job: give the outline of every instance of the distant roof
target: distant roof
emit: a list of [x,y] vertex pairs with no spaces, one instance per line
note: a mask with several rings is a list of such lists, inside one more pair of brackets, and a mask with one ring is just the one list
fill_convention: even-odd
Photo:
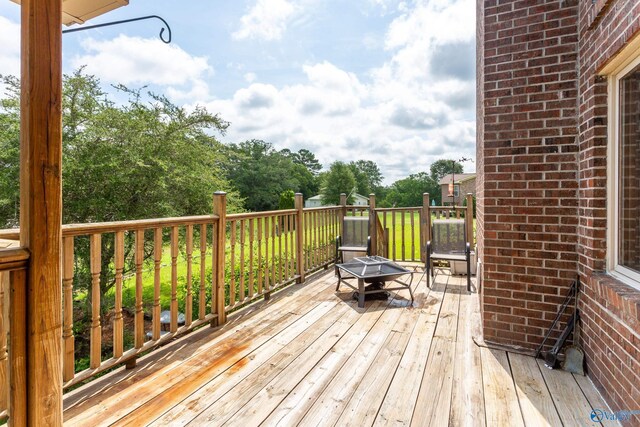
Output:
[[[461,183],[470,179],[472,179],[476,177],[476,173],[459,173],[461,174],[456,173],[455,176],[455,183]],[[447,174],[440,180],[439,185],[443,185],[451,183],[452,179],[452,174]]]

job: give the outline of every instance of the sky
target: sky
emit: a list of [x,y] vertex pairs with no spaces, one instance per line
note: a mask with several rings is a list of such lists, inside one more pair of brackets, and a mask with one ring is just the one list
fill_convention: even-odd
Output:
[[[475,0],[422,0],[406,1],[384,0],[130,0],[129,5],[89,21],[87,25],[148,15],[161,15],[172,28],[173,43],[166,45],[157,37],[162,23],[151,20],[63,35],[63,71],[67,74],[84,65],[87,72],[99,77],[108,91],[111,84],[121,83],[133,88],[148,86],[151,91],[165,94],[175,103],[190,109],[201,105],[232,124],[220,140],[229,144],[256,138],[272,143],[276,149],[311,149],[326,168],[334,161],[371,160],[377,163],[387,184],[412,174],[429,170],[430,163],[443,158],[475,158]],[[19,6],[7,0],[0,0],[0,74],[19,74]],[[464,163],[465,172],[475,171],[474,160]]]

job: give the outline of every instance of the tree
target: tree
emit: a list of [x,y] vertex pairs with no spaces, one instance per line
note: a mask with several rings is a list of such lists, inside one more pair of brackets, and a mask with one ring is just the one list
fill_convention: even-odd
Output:
[[337,161],[332,163],[328,172],[324,178],[323,184],[321,188],[321,199],[324,204],[329,204],[338,205],[340,202],[340,194],[344,193],[348,195],[347,204],[352,204],[354,199],[353,195],[354,191],[353,190],[356,185],[356,181],[350,167],[342,161]]
[[[211,196],[215,190],[227,190],[230,211],[239,209],[240,201],[220,166],[226,162],[225,150],[212,134],[224,132],[229,124],[202,108],[188,111],[173,104],[164,96],[116,86],[117,90],[129,97],[128,101],[116,105],[100,88],[100,80],[87,74],[81,69],[70,75],[65,75],[63,85],[63,223],[82,223],[207,214],[211,212]],[[6,162],[0,173],[0,197],[3,201],[0,208],[0,228],[17,224],[12,222],[18,195],[11,194],[17,186],[19,169],[17,130],[19,126],[19,81],[14,78],[4,78],[3,82],[10,89],[2,101],[0,115],[0,162]],[[75,289],[90,291],[89,252],[87,239],[79,238],[76,243]],[[113,234],[105,234],[102,240],[102,271],[100,291],[103,297],[114,284],[113,258],[114,244]],[[133,239],[125,238],[125,274],[133,270],[132,259]],[[145,251],[148,256],[152,251],[149,246]]]
[[422,172],[417,174],[413,174],[406,178],[397,181],[392,184],[384,200],[383,205],[387,206],[410,207],[421,206],[423,202],[423,193],[430,193],[432,199],[436,199],[435,195],[439,195],[439,184],[431,178],[427,173]]
[[278,208],[281,210],[286,209],[293,209],[295,206],[295,193],[291,190],[285,190],[280,196],[279,204]]
[[[251,140],[236,144],[230,144],[229,149],[229,161],[226,167],[228,176],[245,200],[245,207],[252,211],[272,210],[277,209],[281,193],[287,190],[299,191],[300,184],[294,173],[295,165],[291,159],[284,154],[275,150],[270,143],[260,140]],[[302,170],[298,169],[299,176]]]
[[376,163],[372,161],[364,160],[359,160],[354,162],[350,162],[349,166],[356,180],[357,190],[358,193],[365,196],[373,192],[381,185],[383,177]]
[[454,172],[457,174],[459,173],[463,173],[463,165],[460,163],[451,159],[440,159],[431,164],[430,169],[430,176],[434,181],[439,182],[445,176]]

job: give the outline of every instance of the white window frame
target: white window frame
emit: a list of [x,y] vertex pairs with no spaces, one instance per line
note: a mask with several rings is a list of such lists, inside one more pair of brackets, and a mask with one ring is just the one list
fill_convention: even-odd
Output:
[[626,52],[622,52],[618,61],[614,61],[607,67],[608,75],[608,142],[607,183],[607,272],[615,278],[636,289],[640,290],[640,273],[625,266],[619,264],[619,186],[620,177],[619,130],[619,98],[620,80],[626,76],[629,72],[640,64],[640,51],[631,55]]
[[455,184],[454,182],[454,197],[457,198],[459,197],[460,193],[460,184]]

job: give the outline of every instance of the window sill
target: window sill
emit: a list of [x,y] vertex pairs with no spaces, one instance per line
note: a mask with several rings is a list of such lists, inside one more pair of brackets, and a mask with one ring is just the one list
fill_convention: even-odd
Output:
[[628,284],[629,278],[620,278],[618,274],[611,272],[607,273],[595,274],[588,279],[590,289],[593,294],[588,296],[594,299],[601,305],[623,321],[627,326],[636,331],[640,331],[640,290]]

